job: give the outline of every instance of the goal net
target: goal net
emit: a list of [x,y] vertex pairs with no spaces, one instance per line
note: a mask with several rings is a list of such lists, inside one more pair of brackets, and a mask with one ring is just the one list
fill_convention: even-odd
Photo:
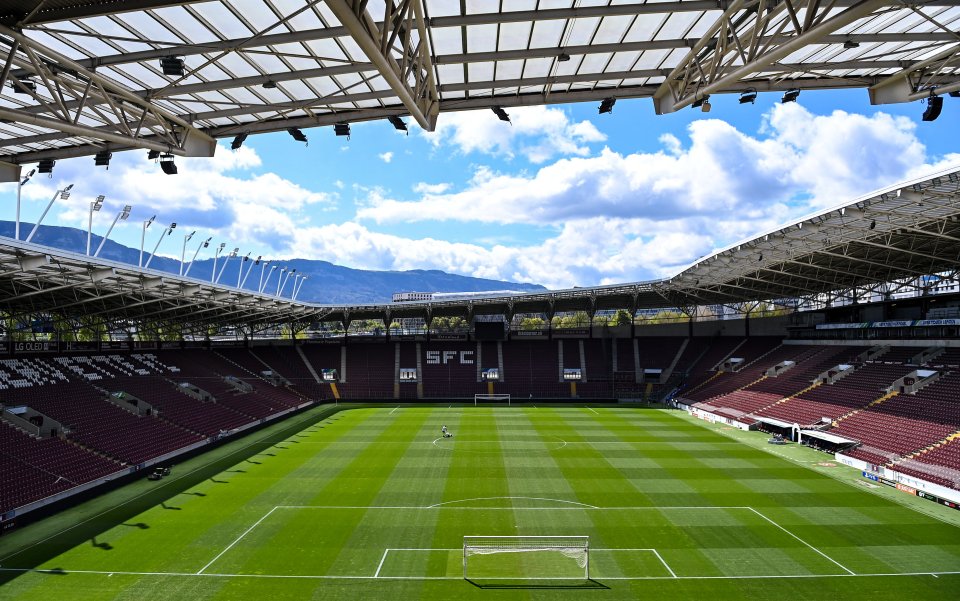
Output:
[[470,580],[494,579],[499,580],[589,580],[589,536],[464,536],[463,547],[463,578]]
[[481,403],[506,403],[507,405],[511,405],[511,394],[475,394],[475,405],[479,405]]

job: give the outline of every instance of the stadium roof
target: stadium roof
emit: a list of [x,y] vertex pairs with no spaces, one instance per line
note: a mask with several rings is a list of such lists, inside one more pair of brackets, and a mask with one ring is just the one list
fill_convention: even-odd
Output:
[[433,128],[440,113],[462,110],[651,97],[658,113],[680,110],[712,94],[838,88],[867,88],[872,103],[906,102],[960,90],[957,61],[960,0],[901,1],[879,0],[676,0],[633,2],[598,0],[215,0],[187,2],[167,0],[5,0],[0,13],[0,181],[15,181],[20,164],[136,148],[188,156],[212,156],[215,138],[409,116],[427,130]]
[[680,308],[688,312],[697,306],[717,304],[732,305],[782,299],[829,301],[854,298],[868,290],[882,294],[906,286],[921,291],[936,285],[939,277],[955,279],[960,268],[960,168],[901,183],[785,225],[706,256],[670,279],[614,285],[467,299],[344,306],[306,303],[127,265],[0,237],[0,310],[15,318],[41,313],[90,318],[188,324],[197,329],[212,324],[238,324],[254,328],[282,323],[339,320],[491,314],[547,313],[612,309]]

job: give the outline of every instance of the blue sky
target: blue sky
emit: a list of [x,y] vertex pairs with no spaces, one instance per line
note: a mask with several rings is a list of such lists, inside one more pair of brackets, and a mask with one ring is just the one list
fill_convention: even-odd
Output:
[[[540,283],[553,288],[640,280],[667,276],[712,250],[788,220],[901,180],[960,162],[954,139],[960,125],[960,99],[946,98],[942,116],[934,123],[921,123],[922,103],[870,107],[865,91],[802,92],[798,103],[780,104],[780,94],[761,94],[755,105],[738,105],[736,96],[713,96],[710,114],[691,109],[656,117],[650,99],[618,101],[611,115],[597,115],[597,103],[508,109],[514,124],[501,123],[490,111],[443,114],[436,133],[425,134],[409,118],[410,135],[397,132],[385,121],[354,125],[349,142],[328,128],[306,129],[309,145],[296,142],[285,133],[249,137],[241,151],[231,152],[225,140],[213,159],[177,159],[180,175],[166,176],[139,151],[116,154],[109,170],[94,168],[90,157],[58,161],[53,178],[35,177],[24,189],[23,220],[33,222],[56,188],[75,183],[71,199],[58,202],[44,223],[86,228],[88,203],[99,194],[107,195],[107,208],[95,216],[94,231],[103,235],[121,205],[134,205],[132,219],[118,226],[110,238],[139,248],[142,221],[157,213],[159,222],[148,231],[147,247],[151,249],[165,224],[175,220],[179,229],[160,246],[160,253],[179,257],[185,233],[196,230],[187,257],[205,237],[268,258],[312,258],[364,269],[437,269],[465,275]],[[15,185],[4,185],[0,192],[10,200],[2,218],[13,220]]]

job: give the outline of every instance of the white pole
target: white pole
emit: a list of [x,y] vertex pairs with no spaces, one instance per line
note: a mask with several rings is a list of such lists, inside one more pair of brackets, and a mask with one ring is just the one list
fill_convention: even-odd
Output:
[[261,262],[262,255],[257,257],[257,258],[249,267],[247,272],[243,279],[238,288],[243,288],[252,270],[255,266]]
[[93,257],[98,257],[99,254],[118,220],[126,220],[132,208],[129,204],[124,209],[117,214],[106,234],[101,241]]
[[138,267],[143,268],[143,259],[145,240],[145,234],[148,227],[152,224],[156,217],[156,214],[149,219],[143,222],[139,259],[138,263]]
[[181,262],[179,274],[181,276],[183,276],[184,267],[185,259],[185,254],[187,242],[195,235],[196,231],[194,231],[189,234],[185,235],[183,245],[182,247]]
[[20,229],[21,198],[21,192],[22,188],[31,178],[35,173],[37,169],[32,169],[23,179],[19,181],[17,191],[16,221],[15,228],[15,239],[19,241]]
[[212,237],[208,237],[205,241],[200,244],[194,254],[191,260],[191,265],[186,269],[186,273],[184,273],[184,277],[188,276],[190,270],[195,261],[198,254],[201,249],[207,247],[212,239]]
[[238,275],[237,288],[240,288],[241,281],[243,273],[243,263],[248,261],[250,256],[251,252],[248,252],[246,256],[242,260],[238,270]]
[[[258,293],[262,293],[264,286],[264,275],[265,269],[269,261],[264,261],[261,270],[260,278],[260,282],[258,286]],[[272,266],[271,273],[275,267],[276,266]]]
[[65,199],[69,198],[70,194],[69,192],[73,185],[72,183],[65,188],[57,191],[49,202],[41,216],[26,239],[26,242],[30,242],[33,236],[34,236],[46,215],[58,197]]
[[157,251],[160,244],[164,238],[172,232],[175,226],[176,225],[172,225],[166,228],[161,234],[156,245],[151,254],[147,262],[143,267],[144,269],[148,268]]
[[230,258],[236,256],[239,249],[235,248],[232,252],[228,254],[222,266],[219,274],[216,278],[215,283],[219,283],[222,276],[228,263]]

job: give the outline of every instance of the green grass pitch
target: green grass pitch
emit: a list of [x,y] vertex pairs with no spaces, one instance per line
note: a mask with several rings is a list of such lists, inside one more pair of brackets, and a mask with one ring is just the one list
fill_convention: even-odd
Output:
[[[960,527],[729,437],[667,411],[609,407],[455,407],[356,408],[334,413],[312,410],[296,424],[270,428],[176,467],[173,479],[157,483],[141,481],[0,538],[0,599],[270,599],[585,599],[958,599],[960,588]],[[590,536],[590,580],[578,579],[567,558],[535,553],[471,557],[472,580],[463,579],[463,536]],[[450,439],[438,438],[443,423],[456,435]]]

